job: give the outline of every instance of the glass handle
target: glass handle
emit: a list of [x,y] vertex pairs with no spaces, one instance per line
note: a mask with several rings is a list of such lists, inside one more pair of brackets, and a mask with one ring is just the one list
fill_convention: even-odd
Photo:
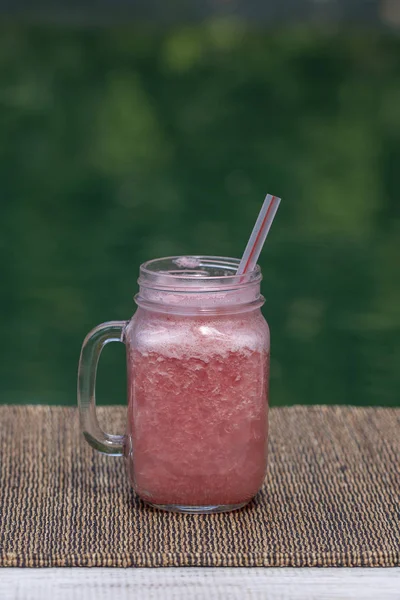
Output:
[[105,345],[111,342],[124,342],[124,331],[128,321],[111,321],[97,326],[86,336],[82,346],[78,371],[78,401],[81,426],[84,437],[92,447],[100,452],[116,456],[122,456],[125,436],[108,434],[101,429],[96,414],[96,402],[95,393],[97,366],[101,352]]

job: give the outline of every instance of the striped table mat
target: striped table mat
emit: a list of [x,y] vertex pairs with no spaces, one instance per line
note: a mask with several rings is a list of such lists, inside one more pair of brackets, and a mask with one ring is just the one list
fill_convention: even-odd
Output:
[[[273,408],[270,413],[270,441],[269,470],[264,487],[255,500],[239,512],[211,515],[184,515],[162,512],[145,506],[129,488],[123,460],[100,455],[87,446],[80,434],[76,408],[35,406],[0,406],[0,567],[87,566],[117,567],[144,566],[400,566],[400,409],[313,406],[309,407]],[[126,411],[123,407],[99,408],[101,420],[111,432],[123,431]]]

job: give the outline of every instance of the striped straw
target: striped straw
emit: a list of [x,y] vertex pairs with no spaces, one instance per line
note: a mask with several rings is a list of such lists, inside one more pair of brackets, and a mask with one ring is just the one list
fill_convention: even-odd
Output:
[[239,275],[252,271],[255,267],[260,254],[281,200],[280,198],[267,194],[250,237],[236,274]]

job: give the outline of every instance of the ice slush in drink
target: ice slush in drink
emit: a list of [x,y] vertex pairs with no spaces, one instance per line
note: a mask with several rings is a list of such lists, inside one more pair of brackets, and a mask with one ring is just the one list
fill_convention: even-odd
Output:
[[129,401],[128,416],[129,435],[132,445],[132,460],[128,461],[130,476],[134,487],[141,498],[157,506],[238,506],[247,503],[260,489],[266,473],[268,416],[269,333],[268,326],[259,310],[202,316],[166,314],[140,308],[127,328],[128,394]]

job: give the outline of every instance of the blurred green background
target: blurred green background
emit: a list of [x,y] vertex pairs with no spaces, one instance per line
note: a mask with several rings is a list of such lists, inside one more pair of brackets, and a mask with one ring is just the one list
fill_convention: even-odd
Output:
[[[284,198],[260,261],[264,276],[265,312],[272,334],[271,404],[322,403],[399,406],[400,372],[400,216],[398,170],[400,163],[400,39],[397,33],[375,28],[298,25],[267,27],[230,19],[211,18],[199,23],[162,26],[141,23],[100,27],[9,23],[0,29],[1,340],[0,399],[2,403],[75,404],[76,371],[81,342],[88,330],[101,321],[130,318],[140,262],[151,258],[175,254],[241,255],[266,191]],[[99,368],[98,393],[101,404],[125,402],[124,348],[115,343],[105,349]]]

